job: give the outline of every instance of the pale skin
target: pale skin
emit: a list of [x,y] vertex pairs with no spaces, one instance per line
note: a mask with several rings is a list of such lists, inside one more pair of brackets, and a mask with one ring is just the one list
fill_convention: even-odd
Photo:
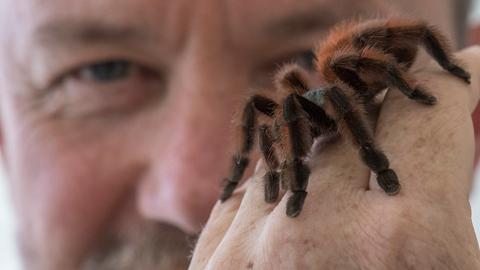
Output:
[[[1,148],[19,222],[19,240],[25,268],[30,270],[125,269],[186,269],[191,246],[185,238],[200,231],[219,195],[219,182],[227,173],[233,146],[234,129],[231,125],[231,115],[257,87],[269,88],[271,73],[280,62],[299,59],[334,23],[360,12],[375,13],[389,7],[384,1],[324,0],[181,1],[175,0],[1,0],[0,5],[0,106]],[[278,219],[277,228],[293,222],[309,225],[304,219],[331,216],[342,204],[312,203],[331,196],[332,202],[348,197],[338,192],[339,178],[326,190],[328,181],[311,179],[307,206],[297,220],[287,219],[281,210],[274,212]],[[393,147],[402,142],[416,139],[419,131],[410,129],[404,132],[401,140],[387,138],[380,140],[382,147],[392,155],[392,162],[404,181],[405,194],[390,198],[371,192],[343,200],[344,205],[357,205],[356,215],[369,215],[364,209],[365,197],[387,200],[403,209],[410,182],[401,170],[405,163]],[[454,35],[450,0],[412,1],[391,1],[404,4],[442,28],[451,40]],[[91,74],[92,65],[107,61],[127,61],[130,72],[103,82]],[[351,156],[342,160],[355,177],[351,186],[363,184],[360,175],[368,173],[351,149]],[[471,233],[471,225],[461,210],[442,223],[446,226]],[[216,209],[213,215],[226,220],[218,226],[229,227],[231,217],[224,209],[235,211],[238,198]],[[205,263],[214,253],[215,243],[202,254],[195,253],[195,263]],[[452,194],[455,206],[467,208],[466,192]],[[250,207],[267,207],[260,197],[252,187]],[[332,146],[330,154],[320,157],[331,162],[338,158],[342,144]],[[397,113],[410,112],[392,105],[385,109],[395,111],[393,123],[406,123],[407,118],[397,118]],[[309,31],[281,31],[291,25],[315,26]],[[448,168],[471,175],[471,165],[465,152],[465,168]],[[443,119],[437,108],[424,111],[422,115],[434,114],[431,119]],[[465,245],[476,255],[472,235],[465,236]],[[261,222],[261,217],[251,210],[252,216],[237,222]],[[210,222],[199,244],[204,245],[208,235],[214,233]],[[274,246],[293,248],[300,244],[286,241]],[[429,237],[431,232],[412,231],[410,236]],[[433,194],[443,186],[434,181],[428,190]],[[385,125],[384,133],[396,130],[396,126]],[[291,18],[306,18],[305,13],[315,20],[297,21]],[[235,254],[240,262],[247,264],[246,258]],[[326,189],[315,193],[317,183]],[[430,161],[417,155],[415,161]],[[225,235],[220,232],[216,234],[217,241]],[[312,213],[312,206],[323,208]],[[271,233],[272,239],[282,234]],[[260,267],[261,262],[255,261],[255,267]],[[454,87],[465,87],[457,82]],[[248,231],[245,235],[257,236]],[[469,182],[462,186],[467,190]]]

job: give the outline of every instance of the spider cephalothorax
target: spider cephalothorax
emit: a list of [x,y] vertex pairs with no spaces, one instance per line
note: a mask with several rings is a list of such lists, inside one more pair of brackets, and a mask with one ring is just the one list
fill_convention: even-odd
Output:
[[[338,133],[337,127],[340,122],[346,127],[344,135],[350,136],[359,149],[360,156],[366,165],[376,174],[379,186],[390,196],[399,193],[400,185],[396,173],[391,169],[386,155],[378,148],[373,139],[372,132],[365,119],[364,111],[378,93],[386,88],[396,88],[409,98],[427,105],[433,105],[438,101],[420,86],[409,71],[416,57],[419,45],[423,46],[442,68],[470,84],[470,75],[456,63],[452,56],[445,38],[433,27],[421,21],[401,19],[388,19],[344,23],[334,28],[326,39],[314,50],[316,61],[315,65],[316,71],[324,86],[320,89],[308,89],[303,71],[298,65],[286,65],[276,76],[276,95],[269,97],[258,95],[252,96],[245,106],[242,117],[242,145],[233,159],[233,165],[230,177],[226,179],[221,201],[229,198],[240,180],[248,164],[248,153],[252,150],[256,133],[258,132],[259,143],[268,170],[264,178],[265,184],[265,200],[270,203],[277,200],[281,183],[292,192],[287,202],[287,216],[294,217],[300,213],[307,194],[306,189],[310,171],[305,161],[316,137]],[[257,123],[259,114],[266,116],[262,123]]]

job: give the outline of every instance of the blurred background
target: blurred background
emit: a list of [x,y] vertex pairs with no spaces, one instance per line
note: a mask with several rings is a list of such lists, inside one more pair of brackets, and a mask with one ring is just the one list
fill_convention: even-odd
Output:
[[[12,207],[5,179],[5,175],[3,170],[0,166],[0,269],[5,270],[20,270],[17,248],[15,245],[15,221]],[[477,236],[477,240],[480,233],[480,170],[477,170],[475,177],[476,181],[470,199],[472,207],[472,218]],[[470,34],[470,44],[480,44],[480,0],[474,0],[474,5],[471,11],[470,18],[471,31]]]

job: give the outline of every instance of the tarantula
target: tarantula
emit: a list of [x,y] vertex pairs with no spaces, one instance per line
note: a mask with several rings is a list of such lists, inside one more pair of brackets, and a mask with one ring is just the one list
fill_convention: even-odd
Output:
[[[433,105],[437,102],[436,98],[425,90],[408,71],[415,59],[420,45],[434,58],[443,69],[470,84],[470,75],[456,63],[444,36],[433,27],[424,22],[406,19],[379,19],[362,22],[345,22],[334,28],[326,39],[314,50],[316,71],[325,88],[309,89],[306,83],[304,71],[297,65],[288,65],[277,74],[277,88],[276,97],[272,98],[260,95],[253,95],[247,102],[244,108],[242,118],[242,145],[233,158],[233,165],[230,177],[224,180],[225,184],[220,200],[225,201],[230,197],[240,180],[249,162],[248,155],[252,149],[258,125],[259,143],[268,171],[264,176],[265,186],[265,201],[271,203],[277,200],[281,182],[284,189],[288,186],[292,193],[287,202],[286,214],[291,218],[300,215],[307,194],[306,189],[310,172],[306,159],[316,137],[339,133],[338,124],[346,125],[345,133],[353,139],[353,143],[359,147],[359,154],[364,163],[376,174],[379,186],[389,195],[396,195],[401,188],[395,171],[390,168],[388,159],[375,143],[372,129],[368,126],[364,114],[367,105],[371,105],[373,98],[386,88],[396,88],[409,98],[426,105]],[[257,119],[260,113],[268,118],[264,124],[259,125]],[[283,161],[279,162],[278,153]]]

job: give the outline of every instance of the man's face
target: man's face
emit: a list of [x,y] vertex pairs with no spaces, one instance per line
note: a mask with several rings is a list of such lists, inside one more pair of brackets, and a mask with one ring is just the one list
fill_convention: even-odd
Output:
[[190,249],[188,236],[199,231],[218,195],[220,180],[227,174],[234,147],[231,120],[234,110],[254,91],[272,93],[270,77],[281,62],[296,61],[308,68],[312,60],[307,52],[332,24],[359,13],[374,14],[384,9],[381,1],[329,0],[226,0],[185,1],[171,0],[88,0],[76,1],[54,0],[3,0],[1,6],[0,92],[1,104],[2,148],[19,218],[21,247],[27,269],[173,269],[185,267]]

